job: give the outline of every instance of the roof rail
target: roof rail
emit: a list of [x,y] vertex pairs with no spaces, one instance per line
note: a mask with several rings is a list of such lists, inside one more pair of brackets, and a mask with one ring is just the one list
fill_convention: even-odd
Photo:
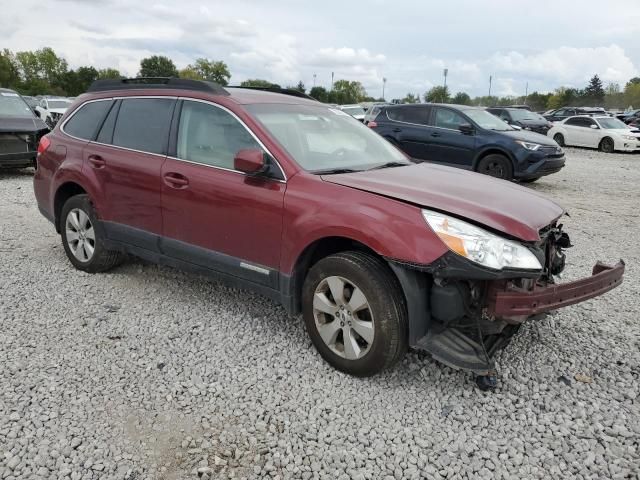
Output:
[[301,92],[297,90],[278,87],[265,87],[253,86],[229,85],[228,88],[238,88],[254,90],[265,91],[283,94],[306,99],[317,101],[318,100],[305,93]]
[[221,85],[214,82],[167,77],[136,77],[138,78],[116,79],[109,79],[97,80],[92,83],[86,92],[95,92],[115,90],[146,89],[172,88],[206,92],[221,95],[230,95]]

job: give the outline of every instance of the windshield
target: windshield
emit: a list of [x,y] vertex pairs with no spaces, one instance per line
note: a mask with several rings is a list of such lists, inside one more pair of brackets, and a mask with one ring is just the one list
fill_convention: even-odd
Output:
[[478,109],[470,109],[462,111],[479,126],[484,129],[500,131],[507,131],[514,130],[509,125],[494,115],[484,110]]
[[346,107],[341,110],[348,114],[353,116],[358,115],[363,115],[365,114],[365,110],[361,107]]
[[346,169],[351,170],[365,170],[391,162],[409,163],[406,156],[376,133],[340,110],[323,106],[271,104],[255,104],[247,106],[247,110],[256,118],[287,151],[301,167],[310,172],[317,172]]
[[509,112],[514,121],[520,121],[533,120],[540,121],[538,120],[546,121],[542,116],[534,112],[529,111],[522,109],[512,109],[514,110],[509,110]]
[[598,118],[597,120],[600,125],[602,129],[628,129],[628,126],[623,122],[615,118]]
[[48,107],[49,109],[68,108],[70,105],[72,103],[66,100],[49,100],[48,103]]
[[0,116],[27,117],[32,117],[33,115],[31,110],[18,94],[10,92],[0,92]]

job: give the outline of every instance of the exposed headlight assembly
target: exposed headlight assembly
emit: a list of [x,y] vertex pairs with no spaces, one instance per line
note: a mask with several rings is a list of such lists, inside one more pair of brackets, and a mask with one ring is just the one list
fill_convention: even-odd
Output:
[[422,210],[423,217],[431,228],[451,251],[476,263],[486,267],[498,270],[508,268],[534,270],[541,270],[542,266],[534,254],[522,244],[506,239],[464,221],[440,213],[427,210]]
[[623,139],[630,140],[640,140],[640,138],[632,135],[623,135],[625,134],[621,135]]
[[514,142],[516,143],[528,150],[534,151],[538,150],[541,146],[540,144],[529,142],[517,140]]

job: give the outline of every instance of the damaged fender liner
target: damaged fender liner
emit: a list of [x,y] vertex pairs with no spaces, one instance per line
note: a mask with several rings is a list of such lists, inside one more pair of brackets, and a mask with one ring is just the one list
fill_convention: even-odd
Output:
[[622,260],[613,267],[599,262],[593,267],[592,276],[563,284],[553,284],[545,286],[537,286],[532,290],[528,291],[517,289],[513,286],[491,287],[488,296],[488,312],[498,317],[507,317],[530,316],[578,303],[605,293],[616,287],[621,283],[625,268],[625,264]]

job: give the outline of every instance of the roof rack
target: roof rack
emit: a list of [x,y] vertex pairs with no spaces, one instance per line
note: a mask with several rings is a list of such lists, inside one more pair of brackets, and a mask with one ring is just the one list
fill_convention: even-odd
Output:
[[172,88],[213,93],[219,95],[230,95],[223,87],[216,83],[207,81],[185,79],[169,77],[138,77],[136,78],[95,80],[88,89],[87,92],[95,92],[115,90]]
[[283,94],[301,98],[317,101],[318,100],[305,93],[301,92],[297,90],[278,87],[266,87],[252,86],[230,85],[229,88],[238,88],[270,92]]

